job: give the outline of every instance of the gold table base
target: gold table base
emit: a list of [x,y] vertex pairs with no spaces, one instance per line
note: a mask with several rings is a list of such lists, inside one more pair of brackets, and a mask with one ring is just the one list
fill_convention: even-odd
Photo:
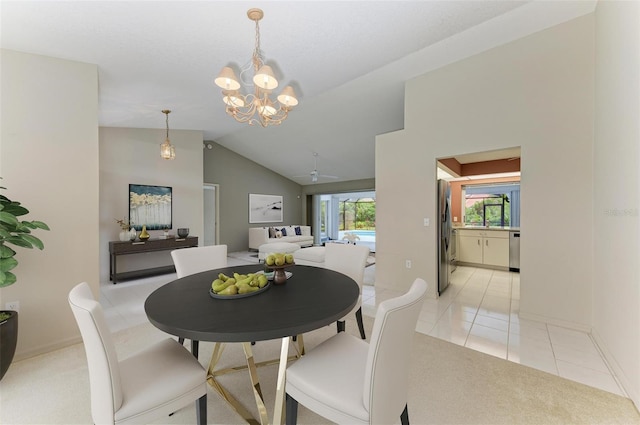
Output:
[[[279,359],[273,359],[256,363],[254,359],[250,341],[242,343],[247,365],[242,365],[215,370],[224,350],[225,343],[215,343],[208,370],[207,382],[236,412],[250,424],[255,425],[259,424],[266,425],[270,423],[256,368],[279,363],[276,387],[276,396],[274,405],[273,424],[283,424],[285,405],[285,384],[287,363],[297,359],[304,355],[304,343],[302,335],[297,335],[297,344],[293,344],[297,354],[288,356],[290,337],[282,337],[281,342],[281,350]],[[260,419],[256,419],[216,378],[226,374],[241,371],[248,370]]]

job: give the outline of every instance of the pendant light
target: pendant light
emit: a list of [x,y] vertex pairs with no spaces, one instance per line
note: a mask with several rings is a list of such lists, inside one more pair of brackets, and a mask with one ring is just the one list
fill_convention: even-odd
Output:
[[169,139],[169,133],[168,114],[172,111],[168,110],[161,110],[166,116],[166,137],[164,143],[160,144],[161,150],[161,157],[167,160],[171,160],[175,159],[175,148],[171,143]]

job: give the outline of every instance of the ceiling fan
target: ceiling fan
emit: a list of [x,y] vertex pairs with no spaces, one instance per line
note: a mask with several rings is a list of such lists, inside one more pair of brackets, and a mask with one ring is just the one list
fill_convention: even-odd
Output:
[[[337,179],[340,177],[329,175],[320,174],[317,170],[317,161],[318,153],[314,152],[313,152],[314,160],[314,169],[308,174],[311,178],[312,183],[316,183],[318,180],[318,178]],[[295,178],[305,177],[308,175],[300,175],[298,176],[292,176]]]

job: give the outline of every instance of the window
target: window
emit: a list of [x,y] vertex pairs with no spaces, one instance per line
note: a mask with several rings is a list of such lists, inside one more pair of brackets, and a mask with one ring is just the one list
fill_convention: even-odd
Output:
[[518,183],[508,183],[510,184],[488,185],[469,185],[463,187],[464,191],[465,215],[464,219],[465,225],[476,226],[503,226],[519,227],[519,209],[520,187]]

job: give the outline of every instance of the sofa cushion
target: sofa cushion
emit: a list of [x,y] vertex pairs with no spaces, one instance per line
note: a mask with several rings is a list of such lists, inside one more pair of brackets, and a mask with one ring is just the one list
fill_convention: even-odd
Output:
[[276,238],[278,238],[278,239],[283,237],[283,235],[281,231],[279,230],[277,230],[276,233]]
[[269,227],[269,238],[275,238],[276,236],[276,229],[273,227]]
[[280,229],[280,231],[283,237],[284,236],[288,236],[287,231],[285,227],[284,227]]
[[295,227],[295,234],[299,236],[303,235],[302,234],[302,232],[299,226]]

